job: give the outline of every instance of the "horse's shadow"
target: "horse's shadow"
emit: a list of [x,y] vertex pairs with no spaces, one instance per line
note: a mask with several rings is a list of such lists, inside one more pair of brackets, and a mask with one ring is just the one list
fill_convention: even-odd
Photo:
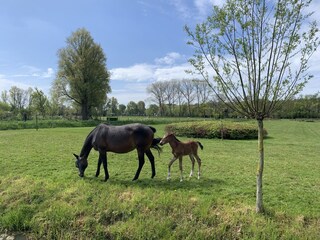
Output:
[[220,186],[226,183],[220,179],[212,179],[204,177],[200,178],[199,180],[195,178],[185,178],[184,181],[180,182],[179,178],[175,179],[172,179],[168,181],[164,178],[164,179],[157,178],[151,179],[144,178],[134,181],[122,179],[109,179],[106,184],[119,185],[127,187],[138,187],[144,189],[150,188],[170,190],[174,191],[179,189],[186,190],[194,190],[199,191],[204,194],[210,193],[213,188],[222,187]]

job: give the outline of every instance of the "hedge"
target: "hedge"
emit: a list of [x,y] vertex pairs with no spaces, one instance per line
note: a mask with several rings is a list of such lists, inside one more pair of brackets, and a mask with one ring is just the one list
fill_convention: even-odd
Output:
[[[223,121],[225,122],[217,121],[199,121],[197,122],[191,122],[175,123],[166,125],[165,130],[167,132],[171,132],[178,136],[183,136],[195,138],[217,138],[238,140],[243,139],[258,139],[258,127],[256,123],[250,122],[239,122]],[[264,128],[264,136],[267,136],[267,132]]]

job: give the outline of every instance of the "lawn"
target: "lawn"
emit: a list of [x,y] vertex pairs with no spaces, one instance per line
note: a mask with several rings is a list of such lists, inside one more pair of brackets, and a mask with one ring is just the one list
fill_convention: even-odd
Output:
[[[307,239],[320,239],[320,140],[320,122],[307,122],[283,120],[265,121],[265,127],[269,134],[265,142],[264,201],[266,212],[262,215],[255,214],[255,174],[258,160],[257,140],[238,140],[198,139],[205,147],[199,154],[202,160],[202,175],[200,180],[188,178],[191,164],[185,156],[183,163],[185,180],[180,182],[178,162],[174,163],[171,169],[171,181],[166,180],[168,162],[171,157],[170,145],[165,145],[160,156],[155,152],[157,176],[151,180],[151,168],[147,158],[138,181],[132,182],[138,163],[136,152],[125,154],[108,153],[108,162],[110,179],[105,183],[103,171],[99,178],[94,177],[96,169],[98,154],[93,150],[89,157],[89,165],[83,179],[79,178],[72,153],[79,153],[85,138],[92,127],[13,130],[0,131],[0,231],[22,232],[32,239]],[[165,124],[155,124],[157,137],[163,137]]]

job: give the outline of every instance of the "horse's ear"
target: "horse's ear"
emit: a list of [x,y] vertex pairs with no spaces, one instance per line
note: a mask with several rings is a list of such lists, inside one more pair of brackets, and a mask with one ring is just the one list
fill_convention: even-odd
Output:
[[73,153],[73,155],[77,158],[75,159],[79,159],[79,156]]

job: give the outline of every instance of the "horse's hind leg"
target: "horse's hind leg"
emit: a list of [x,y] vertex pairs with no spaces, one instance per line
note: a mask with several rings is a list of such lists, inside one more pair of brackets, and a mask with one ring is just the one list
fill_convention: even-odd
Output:
[[195,160],[193,156],[192,155],[192,154],[189,155],[192,165],[191,171],[189,177],[192,177],[193,175],[194,170]]
[[201,160],[198,155],[195,155],[196,159],[197,159],[198,167],[198,179],[200,179],[200,174]]
[[154,157],[150,149],[146,151],[146,154],[150,162],[152,171],[152,175],[151,178],[155,178],[153,177],[156,175],[155,166]]
[[144,151],[140,150],[137,150],[138,152],[139,165],[137,170],[135,176],[132,181],[137,180],[139,177],[140,173],[145,161],[144,158]]
[[180,176],[180,182],[184,181],[183,180],[183,169],[182,160],[182,156],[179,157],[179,162]]

